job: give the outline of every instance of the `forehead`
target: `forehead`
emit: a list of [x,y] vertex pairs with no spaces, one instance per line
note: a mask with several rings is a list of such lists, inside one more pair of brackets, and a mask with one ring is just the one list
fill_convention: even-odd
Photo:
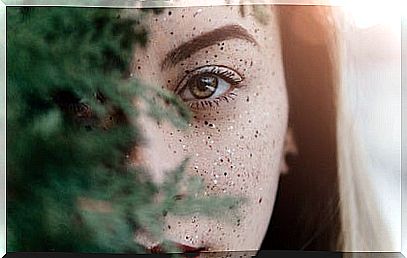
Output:
[[233,6],[219,6],[197,7],[167,8],[149,9],[147,12],[146,9],[131,9],[126,12],[131,15],[143,13],[142,23],[147,27],[152,37],[152,44],[157,43],[169,45],[174,47],[187,40],[193,37],[216,28],[233,24],[238,24],[254,35],[266,27],[274,27],[276,24],[275,20],[274,9],[272,5],[237,5]]
[[[217,41],[216,36],[222,40],[248,38],[247,35],[254,39],[259,47],[270,45],[270,41],[278,38],[277,31],[278,31],[275,12],[272,5],[237,5],[233,6],[186,7],[178,8],[164,8],[145,11],[145,9],[134,9],[128,10],[129,15],[143,13],[142,22],[149,32],[147,48],[138,53],[150,58],[148,61],[152,63],[151,57],[157,58],[153,61],[158,63],[153,66],[159,67],[165,56],[173,50],[200,36],[205,38],[209,41]],[[221,28],[233,28],[241,34],[230,31],[224,31],[221,33],[209,33]],[[229,34],[234,33],[234,37],[225,37],[224,33]],[[249,42],[240,41],[240,44],[248,44]],[[204,39],[199,42],[204,42]],[[236,29],[238,25],[239,29]]]
[[225,19],[231,19],[236,18],[240,20],[243,18],[255,18],[260,23],[267,24],[266,20],[276,7],[272,4],[254,5],[247,5],[230,5],[208,6],[194,6],[151,8],[134,8],[125,10],[125,13],[131,14],[148,13],[150,17],[158,18],[162,17],[164,21],[170,22],[175,20],[178,22],[190,22],[193,20],[197,20],[201,23],[206,18],[210,18],[214,22]]

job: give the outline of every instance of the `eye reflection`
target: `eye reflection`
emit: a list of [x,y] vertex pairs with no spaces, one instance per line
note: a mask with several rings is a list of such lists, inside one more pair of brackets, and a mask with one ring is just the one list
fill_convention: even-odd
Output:
[[189,90],[192,95],[198,99],[202,99],[207,98],[213,95],[216,91],[218,87],[219,83],[219,81],[221,81],[225,82],[221,79],[219,80],[216,76],[208,74],[205,74],[201,75],[197,75],[190,79]]
[[184,101],[189,102],[191,107],[198,107],[213,106],[213,103],[219,105],[220,100],[226,100],[227,102],[229,98],[233,98],[236,94],[232,92],[243,80],[242,76],[232,69],[224,66],[205,66],[196,69],[184,77],[176,92]]

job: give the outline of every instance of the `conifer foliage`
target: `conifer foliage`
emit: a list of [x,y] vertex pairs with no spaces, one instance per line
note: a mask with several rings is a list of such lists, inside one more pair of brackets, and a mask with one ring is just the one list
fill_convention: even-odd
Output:
[[[188,197],[180,201],[175,199],[187,160],[175,171],[171,172],[163,185],[153,185],[145,169],[130,167],[126,162],[126,154],[134,145],[141,144],[142,137],[133,122],[139,112],[133,105],[134,97],[142,98],[149,105],[150,114],[157,119],[168,119],[179,127],[185,126],[189,118],[189,112],[180,100],[164,90],[146,87],[135,79],[127,80],[126,75],[134,44],[146,44],[148,35],[139,22],[143,17],[143,12],[130,18],[120,18],[120,9],[44,7],[7,7],[7,247],[8,251],[144,252],[134,241],[134,232],[140,228],[146,229],[158,239],[166,241],[161,235],[164,216],[168,211],[183,215],[195,212],[212,215],[234,208],[240,200],[233,197],[217,198],[213,197],[195,198],[202,189],[202,181],[191,177]],[[161,191],[165,197],[158,203],[152,200]],[[162,107],[158,99],[162,99],[166,106]]]

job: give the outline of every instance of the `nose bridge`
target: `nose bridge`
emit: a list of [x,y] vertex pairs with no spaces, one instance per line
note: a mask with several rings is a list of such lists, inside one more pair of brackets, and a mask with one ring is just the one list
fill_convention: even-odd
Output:
[[155,183],[160,183],[163,181],[165,172],[173,170],[177,165],[178,160],[172,149],[172,144],[169,133],[173,128],[168,122],[159,123],[153,118],[146,114],[145,110],[142,109],[136,122],[142,136],[145,141],[137,146],[136,145],[133,149],[130,157],[132,165],[141,166],[147,169],[150,176]]

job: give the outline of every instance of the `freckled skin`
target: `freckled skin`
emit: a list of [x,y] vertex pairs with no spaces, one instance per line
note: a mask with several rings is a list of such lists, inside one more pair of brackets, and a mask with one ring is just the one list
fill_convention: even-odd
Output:
[[[187,130],[178,130],[168,123],[158,124],[144,115],[138,121],[148,142],[146,146],[137,149],[132,156],[134,163],[141,162],[149,168],[154,181],[161,182],[165,171],[173,170],[187,156],[191,157],[187,173],[191,175],[197,175],[203,178],[206,186],[205,195],[235,195],[247,197],[248,202],[239,208],[240,220],[233,220],[226,213],[224,218],[211,219],[198,214],[188,217],[178,217],[168,214],[166,218],[165,235],[173,241],[196,247],[208,246],[211,251],[222,250],[255,250],[259,248],[267,228],[273,207],[280,173],[279,168],[283,150],[283,144],[287,126],[288,107],[277,24],[273,10],[269,6],[269,23],[265,26],[256,20],[250,8],[246,7],[245,16],[241,17],[240,6],[226,7],[187,8],[176,8],[168,9],[158,15],[150,14],[143,20],[150,28],[149,45],[145,48],[136,48],[131,71],[139,78],[152,85],[159,85],[175,91],[187,72],[206,65],[222,65],[239,73],[244,79],[233,91],[233,98],[219,102],[219,106],[198,108],[193,108],[194,118]],[[229,39],[203,49],[169,69],[161,72],[161,62],[169,51],[203,33],[229,24],[238,24],[247,30],[258,43],[258,46],[241,39]],[[149,247],[156,242],[140,232],[135,238],[141,243]]]

